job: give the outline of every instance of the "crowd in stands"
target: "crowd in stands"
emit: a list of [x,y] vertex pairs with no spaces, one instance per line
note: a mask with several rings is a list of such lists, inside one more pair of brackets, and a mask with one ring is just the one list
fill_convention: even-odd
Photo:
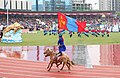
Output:
[[[9,19],[9,25],[14,23],[17,22],[21,24],[26,28],[24,29],[28,29],[32,30],[32,27],[33,29],[36,25],[37,29],[42,28],[43,28],[47,25],[49,28],[51,25],[51,21],[52,23],[53,19],[46,19],[48,18],[44,19],[41,19],[33,17],[24,17],[20,16],[14,17],[16,16],[10,16]],[[6,26],[7,25],[7,21],[6,17],[2,17],[1,19],[0,17],[0,22],[1,20],[0,25]]]
[[[56,22],[57,24],[57,18],[52,17],[46,18],[32,17],[26,17],[19,15],[21,16],[17,15],[19,16],[9,16],[9,25],[15,23],[13,22],[17,22],[23,25],[26,29],[29,28],[36,26],[42,28],[46,27],[45,26],[45,25],[49,27],[51,27],[53,22]],[[113,26],[115,24],[119,24],[120,20],[119,18],[109,17],[102,17],[92,16],[93,17],[88,16],[84,17],[86,16],[82,17],[83,18],[79,17],[81,18],[77,17],[78,18],[72,17],[80,21],[85,21],[92,26],[96,26],[102,24],[106,24],[108,26]],[[1,18],[0,16],[0,25],[6,26],[7,25],[7,21],[6,16],[2,16]]]
[[[57,34],[55,33],[58,28],[57,17],[56,18],[54,17],[43,18],[35,17],[28,17],[30,16],[26,17],[21,15],[11,16],[13,15],[9,16],[9,25],[14,23],[17,22],[24,26],[26,28],[24,29],[29,29],[29,31],[33,31],[34,29],[38,30],[42,30],[40,29],[44,30],[44,34],[45,36],[48,32],[52,32],[52,34]],[[101,32],[103,28],[105,30],[107,29],[111,27],[111,28],[115,26],[113,25],[118,25],[119,28],[118,28],[120,32],[120,25],[119,27],[120,23],[120,18],[110,17],[106,17],[90,16],[85,16],[83,17],[79,17],[81,18],[77,17],[78,18],[73,17],[74,18],[80,21],[86,21],[87,23],[87,30],[94,30],[92,29],[97,30],[97,29],[101,30]],[[2,16],[1,18],[0,16],[0,30],[2,30],[2,26],[7,26],[7,21],[6,16]],[[104,25],[105,26],[100,29],[100,25]],[[112,31],[111,29],[110,33]]]

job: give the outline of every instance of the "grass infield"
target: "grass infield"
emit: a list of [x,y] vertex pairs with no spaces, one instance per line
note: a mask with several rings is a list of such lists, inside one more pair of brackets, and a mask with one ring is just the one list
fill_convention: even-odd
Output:
[[[91,37],[87,37],[83,34],[82,33],[82,37],[78,37],[76,33],[70,38],[69,34],[67,32],[63,35],[64,39],[65,45],[90,45],[105,44],[120,44],[120,33],[110,33],[110,37],[108,37],[105,35],[104,37],[100,36],[96,37],[90,34],[88,35]],[[42,30],[41,32],[33,33],[26,33],[22,34],[23,42],[21,43],[4,43],[0,42],[0,46],[53,46],[57,45],[58,37],[58,35],[48,35],[48,34],[45,36],[44,37]]]

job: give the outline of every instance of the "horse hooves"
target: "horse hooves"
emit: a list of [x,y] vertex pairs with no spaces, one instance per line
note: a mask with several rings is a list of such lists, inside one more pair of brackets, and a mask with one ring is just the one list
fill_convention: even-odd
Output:
[[62,70],[64,69],[59,69]]
[[48,71],[50,71],[49,69]]
[[60,72],[59,70],[58,72]]
[[69,71],[68,73],[70,73]]

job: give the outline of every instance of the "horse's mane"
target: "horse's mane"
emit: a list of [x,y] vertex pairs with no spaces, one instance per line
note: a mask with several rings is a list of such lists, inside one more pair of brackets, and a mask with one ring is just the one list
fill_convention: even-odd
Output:
[[48,48],[44,51],[48,51],[46,50],[53,52],[54,53],[58,53],[56,52],[52,49],[50,48]]

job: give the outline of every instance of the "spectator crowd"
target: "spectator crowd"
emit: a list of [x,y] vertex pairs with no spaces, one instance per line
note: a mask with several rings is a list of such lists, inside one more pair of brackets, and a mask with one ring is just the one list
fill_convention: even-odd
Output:
[[[58,28],[58,22],[57,17],[43,17],[45,18],[37,17],[38,16],[34,17],[27,16],[17,15],[9,15],[9,25],[13,24],[13,23],[17,22],[24,26],[25,29],[29,29],[29,31],[33,31],[34,29],[37,30],[44,30],[44,35],[48,34],[49,32],[49,35],[54,34],[54,36],[57,32]],[[117,25],[118,27],[119,33],[120,31],[120,18],[116,17],[109,17],[111,16],[107,17],[93,16],[82,16],[77,17],[71,17],[74,18],[80,21],[86,21],[87,23],[86,32],[87,30],[91,32],[93,31],[95,32],[97,31],[101,31],[102,32],[104,30],[109,30],[109,32],[113,32],[112,29],[113,31],[113,27]],[[7,25],[7,21],[6,16],[0,16],[0,28],[1,32],[4,26],[5,28]],[[77,34],[80,35],[80,33]],[[93,30],[97,30],[95,31]],[[108,31],[107,32],[108,34]],[[71,35],[71,32],[70,33]]]

